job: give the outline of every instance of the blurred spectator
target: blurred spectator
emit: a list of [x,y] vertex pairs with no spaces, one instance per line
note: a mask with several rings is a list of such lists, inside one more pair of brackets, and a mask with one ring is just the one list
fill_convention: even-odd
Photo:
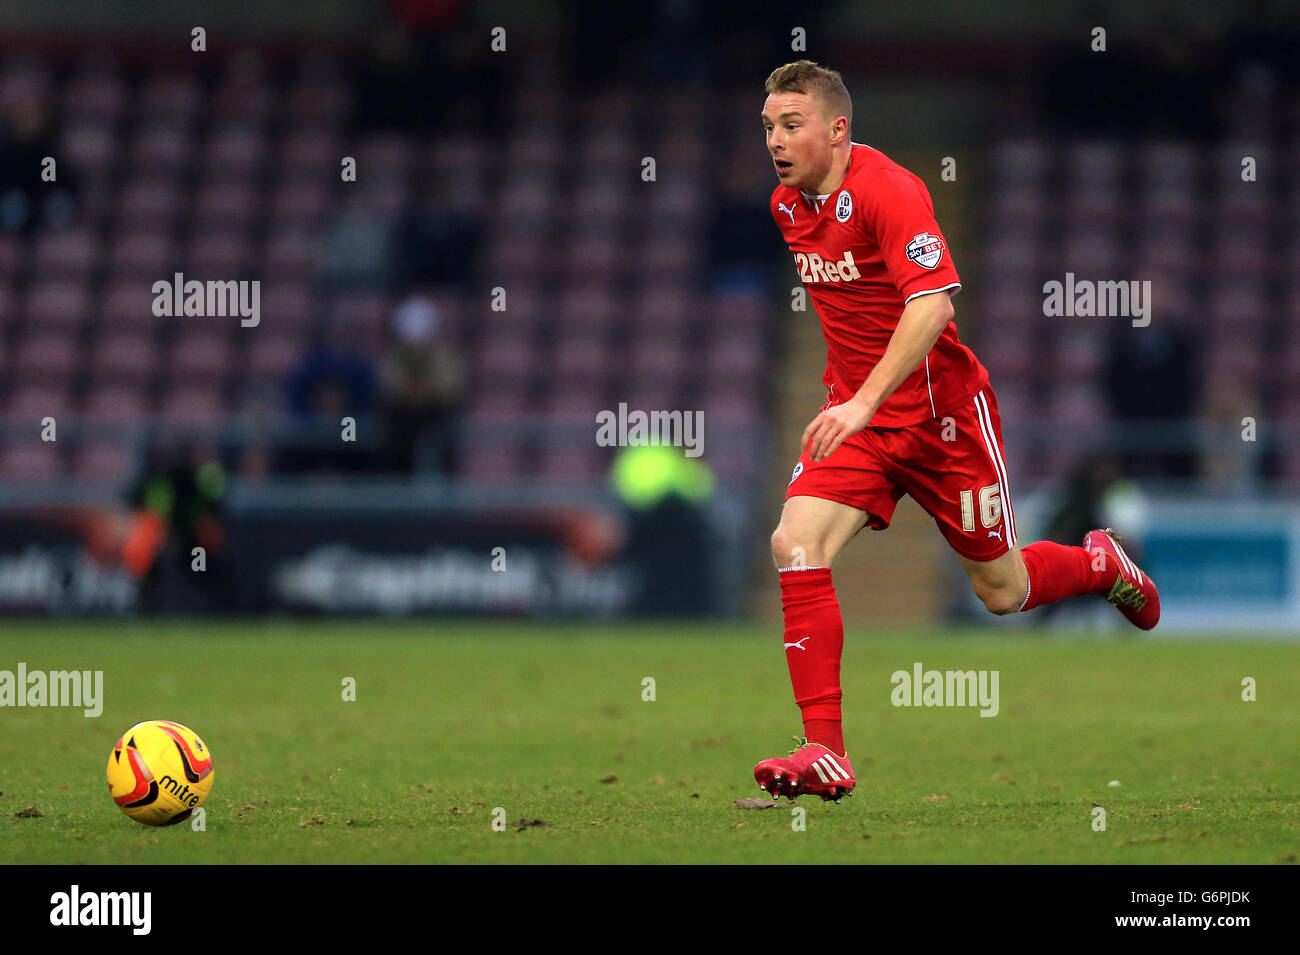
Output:
[[323,275],[336,287],[385,288],[393,277],[394,241],[395,223],[381,210],[381,202],[374,189],[358,184],[356,191],[350,192],[343,212],[337,219],[329,236]]
[[710,221],[709,236],[709,260],[716,288],[766,292],[770,284],[771,263],[783,251],[765,197],[770,194],[774,178],[770,164],[754,157],[751,150],[733,153],[721,180],[719,195]]
[[[1106,384],[1111,414],[1121,422],[1178,424],[1193,416],[1200,400],[1201,370],[1199,341],[1186,323],[1187,297],[1181,284],[1153,268],[1144,267],[1138,274],[1153,275],[1153,296],[1160,295],[1160,314],[1148,327],[1136,328],[1124,321],[1111,322],[1106,363]],[[1191,477],[1195,468],[1192,454],[1155,448],[1128,450],[1120,462],[1124,471],[1135,476]]]
[[448,476],[456,472],[458,416],[464,400],[465,376],[460,358],[443,333],[442,320],[433,301],[422,295],[413,295],[398,305],[393,322],[396,343],[384,361],[381,373],[382,401],[385,430],[385,462],[387,469],[407,473],[433,470]]
[[359,431],[363,429],[363,421],[374,412],[377,392],[376,377],[372,362],[359,348],[358,331],[345,320],[335,318],[328,322],[290,374],[287,385],[290,411],[300,423],[315,423],[321,426],[321,440],[313,449],[291,452],[283,465],[289,471],[333,470],[352,471],[365,470],[370,463],[365,450],[369,442],[344,443],[339,438],[342,419],[347,416],[356,419]]
[[649,616],[690,616],[711,605],[710,581],[713,549],[709,546],[710,532],[705,506],[716,490],[716,478],[711,468],[700,459],[687,457],[680,448],[653,444],[626,446],[619,451],[610,472],[610,483],[625,506],[628,531],[627,558],[636,570],[642,584],[634,605],[636,613]]
[[[130,574],[141,582],[140,601],[144,612],[190,612],[215,609],[209,597],[226,589],[221,580],[225,576],[223,506],[227,475],[215,455],[195,446],[151,448],[142,471],[127,497],[133,513],[130,529],[123,551],[123,560]],[[203,548],[201,572],[194,568],[196,546]]]
[[75,182],[72,169],[67,162],[58,162],[55,167],[56,180],[46,182],[42,177],[45,157],[58,158],[49,126],[49,115],[43,99],[35,97],[6,103],[0,115],[0,231],[31,235],[42,222],[56,226],[69,224],[75,216]]
[[431,285],[468,291],[476,288],[481,230],[472,197],[459,192],[434,192],[425,195],[419,203],[413,203],[398,228],[397,259],[398,282],[407,285]]

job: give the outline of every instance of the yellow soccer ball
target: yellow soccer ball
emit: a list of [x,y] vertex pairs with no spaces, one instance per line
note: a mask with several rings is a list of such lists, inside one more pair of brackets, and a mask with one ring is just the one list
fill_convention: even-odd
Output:
[[135,724],[119,738],[108,760],[107,779],[114,802],[130,817],[146,825],[160,826],[178,823],[190,817],[193,810],[202,804],[211,790],[214,778],[212,756],[205,743],[190,729],[178,723],[165,720],[153,720]]

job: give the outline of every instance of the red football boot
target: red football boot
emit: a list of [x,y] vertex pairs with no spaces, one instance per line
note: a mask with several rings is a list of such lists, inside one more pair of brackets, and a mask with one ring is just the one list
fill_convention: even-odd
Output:
[[1120,546],[1110,528],[1090,531],[1083,540],[1083,547],[1092,554],[1095,563],[1099,554],[1104,554],[1105,566],[1100,568],[1109,576],[1111,566],[1117,571],[1114,580],[1108,591],[1098,591],[1133,624],[1142,630],[1150,630],[1158,623],[1160,616],[1160,598],[1154,581],[1143,573]]
[[838,756],[822,744],[808,743],[807,738],[796,738],[799,744],[788,757],[767,759],[756,765],[754,772],[755,778],[761,788],[777,799],[783,794],[792,800],[805,793],[818,795],[825,801],[833,799],[837,804],[844,795],[851,795],[856,782],[851,764],[846,755]]

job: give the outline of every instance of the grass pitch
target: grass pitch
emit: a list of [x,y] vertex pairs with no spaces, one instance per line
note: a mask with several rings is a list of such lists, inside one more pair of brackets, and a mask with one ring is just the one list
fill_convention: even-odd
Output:
[[[234,622],[7,622],[0,638],[0,669],[103,669],[103,717],[86,719],[79,709],[0,708],[0,863],[196,863],[1294,863],[1300,853],[1300,779],[1295,750],[1300,713],[1300,653],[1286,643],[1071,639],[995,631],[848,632],[844,668],[846,735],[858,777],[857,795],[838,806],[807,798],[763,810],[735,808],[736,799],[760,796],[750,773],[758,759],[786,753],[799,726],[777,631],[734,625],[536,625],[441,621],[412,622],[259,620]],[[216,770],[204,831],[147,828],[123,816],[109,798],[103,768],[120,732],[151,717],[173,719],[195,728],[213,752]],[[890,703],[890,674],[920,661],[927,669],[997,669],[1001,712],[983,719],[974,708],[898,708]],[[1242,678],[1257,680],[1258,701],[1242,702]],[[792,805],[807,809],[804,831],[796,831]],[[356,680],[356,702],[341,698],[348,677]],[[655,700],[643,701],[645,677],[654,678]],[[1094,831],[1097,806],[1105,810],[1105,831]]]

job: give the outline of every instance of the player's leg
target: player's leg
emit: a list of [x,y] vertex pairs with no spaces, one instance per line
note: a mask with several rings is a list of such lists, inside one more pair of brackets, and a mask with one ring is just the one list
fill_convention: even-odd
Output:
[[1004,459],[1000,418],[992,389],[985,389],[965,408],[952,412],[953,433],[941,443],[934,442],[933,426],[921,426],[924,470],[913,469],[905,486],[931,515],[957,553],[977,595],[991,613],[1008,614],[1082,594],[1095,593],[1105,597],[1138,627],[1149,630],[1159,619],[1159,598],[1154,583],[1141,572],[1107,531],[1090,531],[1081,547],[1041,541],[1019,546]]
[[781,519],[771,538],[773,560],[778,570],[806,565],[829,568],[838,552],[861,530],[869,517],[865,511],[837,501],[809,496],[794,496],[787,499],[783,506]]
[[823,744],[837,754],[846,753],[842,733],[840,672],[843,643],[843,620],[832,580],[831,565],[837,554],[867,522],[868,513],[844,503],[810,496],[793,496],[785,502],[780,523],[772,535],[772,552],[779,576],[785,625],[783,643],[795,700],[800,709],[806,738],[811,742]]
[[991,613],[1002,615],[1018,612],[1023,606],[1029,589],[1027,568],[1018,544],[1014,544],[1007,552],[990,560],[973,560],[958,553],[958,557],[976,595]]
[[855,782],[842,734],[840,668],[844,637],[843,623],[830,569],[838,553],[869,521],[874,528],[886,528],[901,490],[893,487],[885,476],[882,459],[873,451],[868,437],[854,436],[829,457],[814,463],[805,454],[794,470],[779,524],[772,536],[772,553],[780,582],[784,619],[784,650],[796,703],[800,707],[806,742],[787,758],[765,759],[754,768],[757,783],[774,795],[816,794],[827,800],[851,792]]

